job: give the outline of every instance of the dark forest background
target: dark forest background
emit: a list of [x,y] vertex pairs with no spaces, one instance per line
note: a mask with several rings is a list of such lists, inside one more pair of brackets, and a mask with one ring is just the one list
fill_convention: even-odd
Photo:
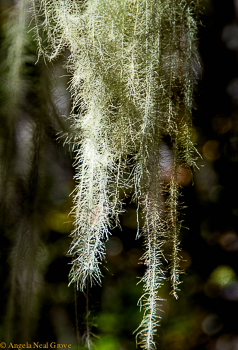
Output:
[[[74,187],[73,154],[60,138],[60,134],[68,130],[67,116],[70,110],[70,97],[66,89],[68,80],[67,72],[62,68],[63,58],[53,65],[44,63],[42,59],[36,64],[36,46],[29,32],[17,97],[11,92],[8,82],[10,69],[7,64],[10,43],[7,39],[7,28],[14,1],[1,0],[0,7],[1,72],[0,103],[0,215],[0,342],[53,342],[77,345],[77,336],[82,340],[85,331],[86,297],[67,284],[71,258],[65,256],[70,243],[69,235],[72,228],[72,218],[68,216],[72,204],[70,195]],[[238,0],[214,0],[205,9],[199,28],[199,47],[204,71],[195,93],[194,127],[194,140],[202,157],[198,164],[200,169],[194,173],[193,180],[185,174],[181,200],[185,207],[182,212],[183,226],[181,234],[184,276],[178,301],[169,295],[169,282],[161,289],[163,316],[157,340],[159,350],[238,350],[238,119]],[[142,316],[136,303],[142,293],[142,286],[137,284],[139,276],[143,275],[143,265],[137,263],[143,253],[142,240],[136,240],[136,208],[127,195],[126,212],[121,218],[122,230],[115,229],[107,244],[107,261],[102,268],[104,277],[102,287],[94,287],[89,292],[89,301],[91,330],[95,335],[94,342],[99,350],[132,350],[136,348],[133,332],[137,327]]]

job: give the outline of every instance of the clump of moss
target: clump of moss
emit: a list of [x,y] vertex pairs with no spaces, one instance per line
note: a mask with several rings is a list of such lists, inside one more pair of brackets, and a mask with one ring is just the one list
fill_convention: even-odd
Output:
[[[191,139],[193,98],[194,87],[200,68],[197,46],[197,16],[199,12],[199,1],[171,0],[90,0],[86,1],[72,0],[32,0],[32,7],[35,19],[35,33],[39,51],[47,60],[54,60],[66,47],[71,52],[65,64],[71,75],[70,89],[72,98],[72,110],[70,118],[72,132],[65,137],[75,152],[76,185],[74,193],[74,230],[72,234],[72,242],[69,252],[73,257],[72,268],[70,274],[70,283],[76,282],[79,289],[84,290],[87,284],[101,283],[100,265],[105,256],[105,243],[114,225],[119,225],[119,216],[122,211],[123,205],[119,192],[129,186],[135,189],[134,199],[143,210],[144,224],[138,234],[144,237],[145,253],[142,258],[146,267],[145,275],[141,280],[144,284],[144,293],[140,301],[144,311],[144,316],[136,334],[142,349],[151,349],[155,347],[154,337],[160,319],[158,290],[165,277],[163,246],[168,241],[172,243],[170,270],[173,295],[177,298],[179,287],[179,233],[181,224],[179,218],[179,208],[180,182],[178,178],[179,169],[194,167],[196,163],[196,151]],[[170,156],[168,161],[164,151],[165,139],[169,140]],[[165,181],[165,161],[169,162]]]

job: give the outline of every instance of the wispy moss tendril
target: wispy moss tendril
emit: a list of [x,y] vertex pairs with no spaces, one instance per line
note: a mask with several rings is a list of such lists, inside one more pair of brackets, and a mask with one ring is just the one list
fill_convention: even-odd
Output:
[[[199,12],[199,0],[90,0],[86,1],[72,0],[32,0],[32,7],[36,21],[35,34],[38,43],[39,53],[51,61],[67,48],[70,53],[65,64],[71,75],[70,88],[72,99],[72,109],[70,120],[73,133],[66,138],[75,152],[76,185],[74,193],[74,206],[72,212],[74,216],[74,230],[71,235],[73,240],[69,252],[73,256],[72,268],[70,274],[70,283],[75,282],[80,290],[84,290],[87,284],[101,283],[102,274],[100,266],[105,256],[105,242],[108,238],[112,227],[119,224],[118,218],[124,207],[118,191],[129,186],[135,186],[135,198],[144,215],[144,224],[139,235],[144,238],[145,253],[142,258],[146,268],[145,274],[141,281],[144,285],[144,293],[140,302],[144,309],[144,316],[137,333],[138,342],[143,349],[155,349],[155,336],[160,318],[158,291],[165,278],[163,245],[169,240],[172,244],[170,270],[173,296],[177,297],[180,270],[179,265],[179,233],[181,224],[179,220],[179,188],[178,171],[182,168],[188,169],[196,164],[196,151],[191,138],[193,98],[194,87],[200,70],[199,56],[197,49],[197,16]],[[165,177],[163,144],[167,143],[171,149],[172,161]]]

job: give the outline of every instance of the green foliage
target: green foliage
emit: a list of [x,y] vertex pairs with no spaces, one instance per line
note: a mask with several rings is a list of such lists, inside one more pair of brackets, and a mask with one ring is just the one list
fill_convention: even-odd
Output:
[[[70,275],[70,283],[75,282],[80,290],[84,291],[87,285],[100,284],[102,275],[100,267],[105,257],[105,244],[113,227],[119,225],[119,216],[123,211],[123,203],[120,193],[126,189],[134,187],[134,199],[143,212],[144,223],[137,236],[144,236],[145,253],[141,258],[147,268],[142,280],[144,293],[139,302],[144,310],[144,316],[137,332],[138,343],[144,349],[155,349],[154,337],[160,320],[158,290],[166,277],[164,263],[163,245],[167,242],[171,242],[171,260],[169,269],[171,277],[172,293],[176,298],[179,287],[179,232],[181,224],[179,217],[180,170],[194,167],[196,163],[196,151],[191,140],[193,97],[194,86],[200,70],[196,41],[199,1],[167,0],[90,0],[86,1],[74,0],[32,0],[32,8],[35,21],[35,36],[38,43],[39,54],[52,61],[67,48],[70,53],[65,65],[71,74],[70,89],[72,100],[72,109],[69,119],[72,131],[63,136],[75,152],[76,186],[74,192],[74,206],[72,212],[74,219],[73,239],[69,252],[73,259]],[[169,158],[164,149],[169,146]]]

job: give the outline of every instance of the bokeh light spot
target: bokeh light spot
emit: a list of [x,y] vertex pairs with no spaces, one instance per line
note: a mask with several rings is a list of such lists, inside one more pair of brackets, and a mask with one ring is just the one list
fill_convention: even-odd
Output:
[[123,245],[120,239],[117,237],[112,236],[107,242],[106,245],[106,250],[108,255],[111,256],[115,256],[121,253],[122,249],[123,249]]
[[205,334],[211,335],[215,334],[221,330],[223,326],[223,325],[219,317],[215,314],[209,314],[211,315],[206,316],[202,323],[202,328]]
[[227,231],[229,232],[225,232],[220,238],[219,242],[222,248],[228,251],[238,251],[238,237],[236,233],[232,231]]
[[210,278],[211,282],[212,282],[221,287],[225,287],[236,279],[236,275],[234,271],[230,266],[220,265],[211,273]]
[[220,155],[219,146],[219,142],[216,140],[209,140],[204,144],[203,149],[203,155],[205,158],[206,159],[210,161],[214,161],[218,159],[219,159]]
[[219,134],[223,134],[230,130],[232,126],[232,122],[230,118],[227,118],[221,115],[217,115],[212,121],[213,130]]

